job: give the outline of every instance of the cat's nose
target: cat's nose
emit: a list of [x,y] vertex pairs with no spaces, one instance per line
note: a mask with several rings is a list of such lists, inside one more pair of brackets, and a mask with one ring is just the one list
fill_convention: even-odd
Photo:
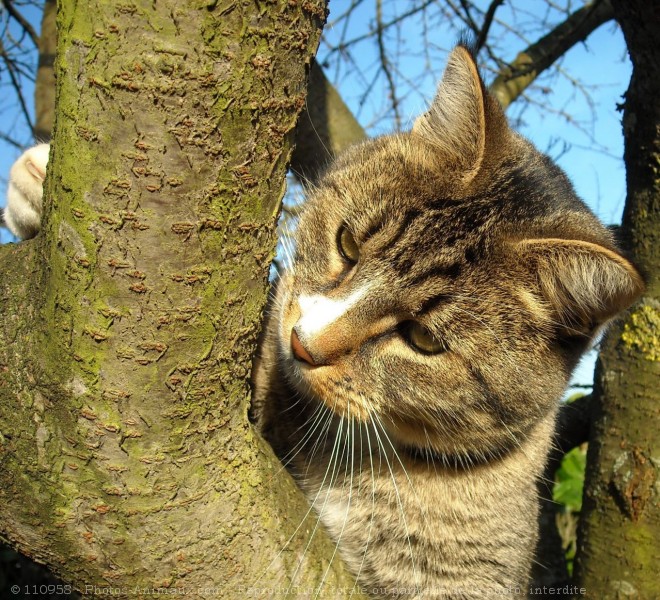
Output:
[[295,327],[291,331],[291,349],[295,358],[300,361],[305,362],[311,366],[319,366],[319,365],[301,342]]

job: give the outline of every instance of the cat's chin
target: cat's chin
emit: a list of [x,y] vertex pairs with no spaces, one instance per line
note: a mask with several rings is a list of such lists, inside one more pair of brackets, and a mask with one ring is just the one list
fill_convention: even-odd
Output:
[[428,424],[393,415],[380,419],[389,436],[398,447],[405,449],[406,453],[424,460],[439,460],[441,464],[464,460],[472,464],[483,462],[490,456],[496,456],[500,452],[495,448],[489,450],[482,444],[477,447],[472,440],[438,431]]

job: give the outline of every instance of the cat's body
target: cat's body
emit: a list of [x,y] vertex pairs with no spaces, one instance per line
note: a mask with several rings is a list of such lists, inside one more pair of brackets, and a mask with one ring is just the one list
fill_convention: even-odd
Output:
[[469,52],[460,46],[453,52],[434,104],[409,133],[382,137],[350,149],[331,166],[307,202],[295,236],[295,255],[278,284],[254,377],[254,406],[263,408],[264,433],[317,510],[347,564],[374,596],[421,598],[491,598],[508,593],[525,596],[537,537],[537,483],[550,447],[556,410],[573,368],[599,328],[640,293],[644,284],[632,265],[620,256],[609,233],[577,197],[562,171],[509,128],[498,104],[486,93]]
[[[434,104],[409,133],[383,137],[352,148],[330,167],[307,204],[297,231],[291,269],[280,277],[254,373],[254,415],[267,438],[313,504],[349,567],[373,596],[440,599],[492,598],[504,594],[524,596],[537,537],[537,483],[549,449],[558,401],[574,367],[597,329],[641,294],[643,283],[632,265],[620,255],[610,235],[573,192],[562,171],[509,128],[498,104],[486,94],[470,53],[461,46],[453,52]],[[34,170],[29,151],[12,168],[9,203],[4,218],[18,237],[32,237],[39,226],[41,185],[48,155],[47,146],[37,151],[43,168]]]

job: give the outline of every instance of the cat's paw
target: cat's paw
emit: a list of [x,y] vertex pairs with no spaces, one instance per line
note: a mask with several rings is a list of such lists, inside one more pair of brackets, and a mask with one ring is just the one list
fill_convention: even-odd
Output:
[[33,238],[38,232],[40,228],[42,209],[43,183],[45,178],[50,148],[49,144],[39,144],[25,151],[12,166],[10,170],[7,192],[7,205],[3,213],[3,219],[6,226],[15,236],[21,239]]

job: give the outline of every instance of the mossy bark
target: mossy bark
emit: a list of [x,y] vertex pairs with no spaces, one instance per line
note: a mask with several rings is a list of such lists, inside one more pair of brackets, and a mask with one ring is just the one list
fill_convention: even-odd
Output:
[[34,241],[0,248],[2,323],[0,330],[0,534],[20,550],[46,564],[83,592],[104,595],[109,587],[131,597],[148,596],[150,588],[184,588],[191,597],[273,597],[271,590],[297,584],[296,595],[304,598],[323,582],[320,597],[337,598],[337,588],[353,586],[324,535],[308,536],[315,523],[301,494],[247,420],[249,370],[267,287],[267,272],[275,247],[274,233],[294,127],[305,98],[305,71],[318,40],[326,9],[324,1],[179,1],[119,3],[97,0],[91,3],[61,2],[58,10],[57,113],[47,185],[43,233]]
[[660,579],[657,574],[657,562],[660,550],[660,318],[660,106],[657,100],[660,94],[660,47],[657,42],[657,6],[642,0],[629,1],[611,0],[625,36],[633,65],[633,74],[626,96],[623,122],[628,195],[621,229],[630,246],[631,256],[647,278],[647,292],[627,316],[610,330],[599,357],[595,394],[597,412],[590,439],[584,503],[579,534],[579,548],[576,566],[576,581],[587,590],[587,597],[601,600],[625,598],[651,599],[660,597]]

